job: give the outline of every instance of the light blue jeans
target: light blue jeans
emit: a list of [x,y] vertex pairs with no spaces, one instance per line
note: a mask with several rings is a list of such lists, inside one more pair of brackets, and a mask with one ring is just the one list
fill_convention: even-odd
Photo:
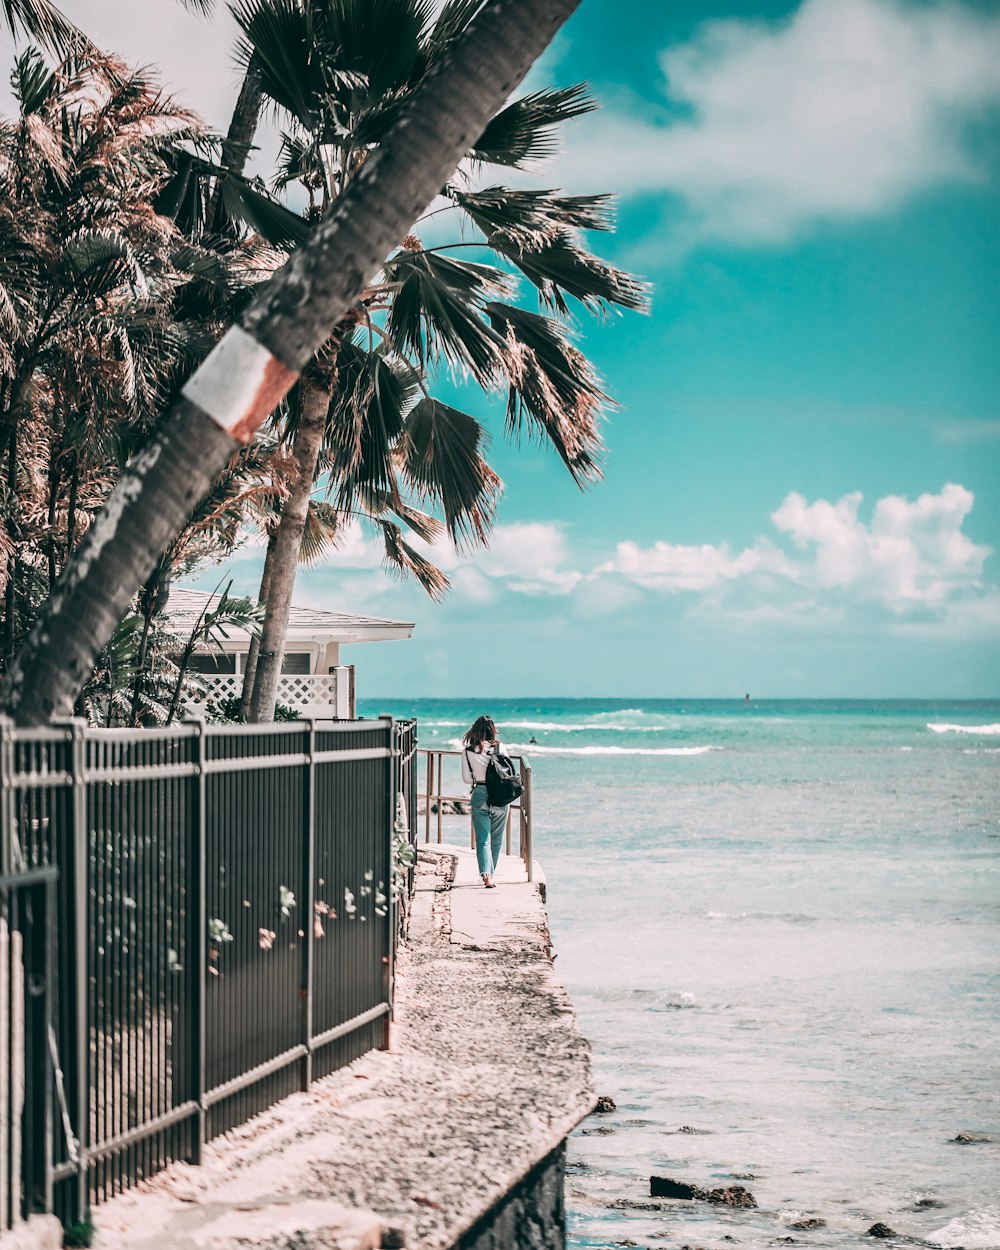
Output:
[[476,845],[478,865],[480,874],[493,875],[500,856],[507,819],[507,807],[491,807],[488,802],[486,784],[477,784],[472,790],[471,809]]

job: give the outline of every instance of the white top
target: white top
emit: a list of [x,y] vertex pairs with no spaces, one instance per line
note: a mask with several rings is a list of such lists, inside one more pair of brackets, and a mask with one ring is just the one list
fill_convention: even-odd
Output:
[[462,757],[462,775],[465,782],[472,784],[484,783],[489,758],[494,752],[494,746],[486,745],[481,752],[468,748],[463,748]]

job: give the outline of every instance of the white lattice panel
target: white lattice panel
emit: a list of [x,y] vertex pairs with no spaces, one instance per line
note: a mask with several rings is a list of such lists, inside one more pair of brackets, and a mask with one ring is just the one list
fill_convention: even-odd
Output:
[[[330,717],[335,714],[337,694],[337,676],[331,675],[284,675],[279,678],[276,702],[297,709],[302,716]],[[208,718],[215,715],[225,700],[242,696],[243,675],[197,674],[197,680],[204,689],[192,692],[184,699],[187,710]]]

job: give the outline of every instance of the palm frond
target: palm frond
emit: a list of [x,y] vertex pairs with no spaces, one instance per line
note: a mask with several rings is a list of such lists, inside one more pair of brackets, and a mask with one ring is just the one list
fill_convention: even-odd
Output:
[[609,230],[612,225],[613,196],[604,195],[563,197],[550,190],[526,190],[493,186],[473,192],[454,187],[446,188],[446,194],[465,211],[493,248],[499,243],[518,250],[538,249],[568,229]]
[[494,238],[493,246],[509,259],[536,287],[543,304],[567,317],[572,313],[565,296],[577,298],[591,313],[605,314],[615,306],[635,311],[648,310],[650,286],[642,280],[605,262],[582,246],[575,234],[565,231],[536,249],[519,249],[502,238]]
[[292,115],[307,129],[314,129],[319,119],[317,104],[323,93],[325,84],[314,52],[317,42],[311,7],[294,0],[233,0],[228,7],[244,35],[237,47],[237,59],[245,70],[252,62],[259,72],[264,91],[269,98]]
[[392,465],[393,450],[402,432],[404,419],[415,398],[417,387],[411,372],[379,350],[367,351],[356,339],[342,345],[338,360],[337,383],[332,396],[324,452],[329,469],[330,488],[343,506],[347,506],[359,488],[368,487],[381,491],[391,491],[395,481]]
[[64,257],[72,275],[73,295],[77,301],[93,301],[105,298],[118,288],[126,284],[139,285],[139,269],[129,241],[119,232],[106,229],[80,230],[65,242]]
[[434,601],[440,601],[451,586],[445,573],[405,541],[399,527],[390,521],[380,518],[374,522],[382,534],[387,566],[401,576],[412,575]]
[[525,428],[550,441],[579,486],[602,476],[598,459],[603,446],[597,424],[606,398],[588,361],[569,340],[567,328],[559,322],[509,305],[491,304],[487,310],[495,329],[506,341],[505,366],[510,382],[507,413],[507,430],[515,435]]
[[36,40],[49,50],[59,56],[65,56],[73,50],[90,46],[86,37],[72,21],[50,0],[1,0],[0,11],[13,36],[21,29],[30,38]]
[[588,113],[597,107],[586,84],[577,84],[567,88],[541,90],[519,98],[495,115],[467,154],[476,162],[522,169],[526,164],[550,157],[558,151],[557,127],[571,119]]
[[291,248],[305,241],[310,235],[312,228],[303,218],[244,180],[228,174],[222,181],[221,194],[225,210],[233,220],[241,220],[262,236],[269,243],[280,248]]
[[318,9],[322,36],[331,50],[336,49],[333,65],[364,77],[369,99],[375,100],[413,82],[415,69],[423,65],[422,37],[430,22],[434,6],[427,0],[326,0]]
[[433,27],[428,34],[426,45],[427,53],[431,59],[445,52],[454,39],[462,33],[482,6],[484,0],[446,0]]
[[336,508],[324,501],[311,500],[308,507],[299,558],[302,564],[313,564],[337,546],[343,532],[340,514]]
[[11,75],[11,89],[20,106],[22,117],[40,112],[51,99],[56,88],[57,80],[56,74],[46,64],[40,52],[34,48],[28,48],[18,57]]
[[482,317],[483,302],[497,294],[510,294],[508,275],[492,266],[458,261],[433,252],[413,252],[404,250],[397,253],[385,264],[385,275],[389,284],[397,284],[386,326],[390,339],[400,351],[418,360],[422,368],[442,358],[453,368],[466,369],[482,384],[488,385],[495,374],[498,346],[495,336]]
[[441,504],[448,532],[454,541],[484,542],[491,526],[502,483],[480,453],[487,439],[483,428],[473,417],[430,397],[417,404],[407,419],[398,454],[404,476],[418,495]]

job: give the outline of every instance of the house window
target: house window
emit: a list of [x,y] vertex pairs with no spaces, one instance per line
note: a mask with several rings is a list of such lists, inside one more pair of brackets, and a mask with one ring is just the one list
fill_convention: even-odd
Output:
[[189,670],[196,673],[207,674],[236,674],[236,655],[215,653],[195,653],[190,657]]
[[283,658],[282,675],[308,675],[311,670],[309,653],[286,653]]

